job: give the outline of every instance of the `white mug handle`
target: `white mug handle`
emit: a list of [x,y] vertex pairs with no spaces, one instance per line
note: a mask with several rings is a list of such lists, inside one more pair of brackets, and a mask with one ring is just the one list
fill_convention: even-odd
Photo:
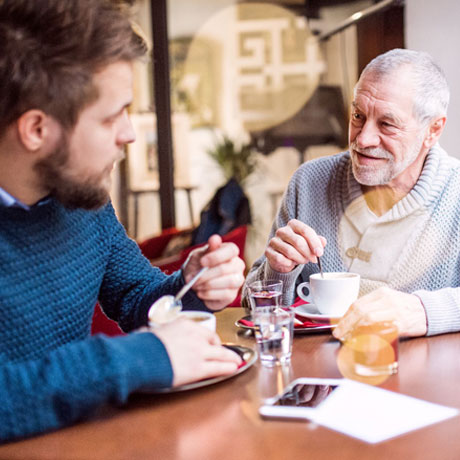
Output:
[[[301,282],[297,287],[296,292],[297,290],[297,295],[303,300],[307,302],[312,302],[312,298],[310,284],[309,282]],[[306,288],[307,292],[307,294],[304,293],[304,288]]]

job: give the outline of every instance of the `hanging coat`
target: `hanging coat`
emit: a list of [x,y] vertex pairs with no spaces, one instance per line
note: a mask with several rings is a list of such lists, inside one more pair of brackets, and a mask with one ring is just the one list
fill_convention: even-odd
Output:
[[214,196],[201,213],[199,226],[193,232],[192,241],[192,245],[205,243],[212,234],[224,235],[235,228],[241,225],[246,225],[251,223],[251,218],[249,201],[240,185],[236,180],[232,178],[223,186],[218,189]]

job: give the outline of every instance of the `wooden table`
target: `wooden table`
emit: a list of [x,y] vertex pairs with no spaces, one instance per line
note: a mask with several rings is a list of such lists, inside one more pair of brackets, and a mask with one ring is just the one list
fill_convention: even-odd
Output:
[[[0,459],[73,459],[127,459],[131,460],[162,459],[198,460],[253,459],[331,459],[338,460],[373,459],[460,459],[460,416],[376,445],[370,445],[305,421],[284,421],[262,420],[256,412],[261,398],[267,396],[293,379],[301,376],[322,377],[340,377],[336,362],[339,345],[330,335],[295,336],[292,365],[286,368],[264,369],[258,363],[244,373],[216,385],[181,393],[162,395],[133,395],[126,407],[105,409],[94,419],[57,432],[0,447]],[[440,336],[402,341],[400,348],[400,371],[385,382],[382,387],[436,403],[460,408],[460,334],[448,334]],[[227,309],[217,315],[219,334],[224,342],[234,342],[254,347],[254,338],[234,326],[234,322],[243,315],[242,309]]]

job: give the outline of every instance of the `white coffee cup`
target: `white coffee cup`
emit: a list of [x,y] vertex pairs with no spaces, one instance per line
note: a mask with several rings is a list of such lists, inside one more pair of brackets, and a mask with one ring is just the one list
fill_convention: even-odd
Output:
[[209,312],[197,311],[184,311],[180,312],[179,317],[184,317],[195,322],[200,325],[209,329],[214,332],[216,331],[216,319],[215,315]]
[[[309,276],[309,282],[300,283],[297,287],[297,295],[305,301],[313,303],[321,314],[333,317],[338,317],[343,316],[350,306],[357,298],[359,293],[360,275],[355,273],[339,272],[327,272],[322,275],[318,273]],[[308,290],[307,295],[303,290]]]

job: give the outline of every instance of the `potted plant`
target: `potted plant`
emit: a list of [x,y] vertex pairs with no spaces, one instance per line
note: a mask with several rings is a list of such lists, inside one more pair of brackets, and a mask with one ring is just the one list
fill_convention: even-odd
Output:
[[220,140],[217,140],[212,148],[208,150],[208,154],[219,164],[222,169],[224,175],[227,180],[235,179],[242,186],[249,175],[250,176],[255,170],[257,161],[257,156],[256,152],[249,143],[243,143],[238,145],[226,135],[222,135]]

